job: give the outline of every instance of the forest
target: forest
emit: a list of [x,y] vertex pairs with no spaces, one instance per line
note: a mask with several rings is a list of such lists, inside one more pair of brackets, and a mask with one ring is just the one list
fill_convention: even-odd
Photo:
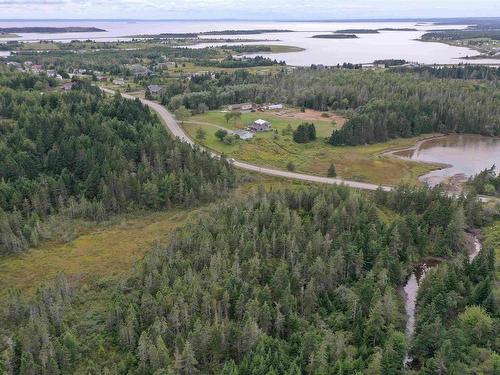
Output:
[[[297,69],[290,73],[283,70],[277,74],[259,75],[242,72],[216,75],[214,79],[209,75],[199,78],[196,84],[181,85],[175,95],[163,97],[163,102],[175,110],[182,105],[194,111],[202,104],[213,110],[225,104],[245,102],[281,102],[293,106],[325,111],[331,110],[344,112],[348,119],[342,129],[334,131],[329,140],[332,145],[356,145],[383,142],[393,138],[410,137],[427,133],[471,133],[493,136],[500,135],[500,99],[498,95],[497,68],[474,68],[466,66],[453,68],[422,68],[415,71],[395,70],[380,72],[338,68],[322,69]],[[472,77],[484,77],[481,81]]]
[[[89,82],[76,80],[71,91],[63,92],[58,81],[43,75],[22,74],[0,66],[0,259],[14,258],[51,237],[45,226],[50,219],[81,220],[98,223],[121,214],[195,208],[185,224],[169,232],[168,241],[151,241],[151,249],[127,274],[84,282],[61,274],[48,284],[35,286],[33,296],[16,289],[0,290],[0,374],[16,375],[103,374],[189,375],[196,374],[248,375],[445,374],[500,374],[500,316],[494,245],[487,241],[477,257],[470,261],[471,235],[487,229],[499,216],[497,207],[481,203],[476,194],[497,194],[499,184],[494,167],[469,180],[470,195],[454,197],[437,188],[400,186],[391,191],[360,192],[343,186],[319,186],[297,183],[259,185],[259,177],[237,172],[226,158],[214,159],[205,151],[171,138],[156,115],[139,101],[107,96]],[[464,67],[365,71],[351,64],[345,68],[303,68],[256,74],[244,70],[210,73],[169,79],[159,100],[173,110],[185,107],[193,113],[234,103],[283,103],[295,107],[342,112],[349,120],[327,140],[336,145],[373,143],[431,132],[457,132],[500,135],[497,69]],[[118,53],[106,50],[81,56],[67,53],[19,55],[15,59],[43,59],[47,63],[67,68],[82,65],[96,69],[127,69],[122,65],[144,60],[159,61],[166,49],[156,48]],[[402,287],[417,264],[430,259],[440,264],[429,271],[417,295],[415,335],[406,335],[405,299]],[[304,123],[295,130],[294,141],[301,143],[317,138],[313,123]],[[177,57],[206,59],[213,51],[168,48]],[[238,189],[241,181],[254,187]],[[334,163],[327,174],[336,176]]]
[[436,78],[451,79],[481,80],[498,81],[500,78],[500,67],[497,68],[479,65],[463,65],[461,66],[451,66],[435,67],[427,66],[407,68],[403,67],[392,68],[393,71],[404,73],[416,73],[423,77],[427,77],[431,76]]
[[[2,313],[0,329],[0,368],[9,373],[32,374],[74,373],[79,374],[298,374],[399,374],[405,371],[423,373],[496,373],[500,367],[498,348],[499,311],[493,296],[494,271],[493,248],[485,248],[471,264],[467,260],[463,231],[484,224],[488,217],[474,197],[455,199],[444,196],[441,191],[403,187],[391,192],[378,191],[372,198],[343,187],[310,187],[276,192],[259,189],[244,199],[221,202],[201,213],[175,235],[168,244],[154,247],[133,275],[120,285],[102,286],[100,292],[109,301],[105,309],[87,317],[93,324],[74,318],[82,302],[79,294],[62,275],[51,286],[41,289],[33,300],[28,301],[14,291],[10,291]],[[411,343],[405,340],[403,300],[399,288],[411,266],[427,256],[438,256],[447,259],[429,275],[420,294],[416,337]],[[408,352],[414,357],[413,367],[404,370],[403,360]]]
[[151,209],[168,208],[176,205],[187,206],[225,194],[235,182],[235,175],[228,162],[214,160],[205,152],[171,138],[155,115],[138,101],[123,100],[119,95],[108,99],[95,87],[83,82],[78,83],[71,92],[45,91],[42,96],[39,89],[49,89],[51,81],[41,77],[5,73],[0,76],[0,252],[19,252],[30,246],[36,246],[44,237],[43,222],[49,216],[60,213],[71,218],[82,218],[99,221],[114,213],[141,208]]

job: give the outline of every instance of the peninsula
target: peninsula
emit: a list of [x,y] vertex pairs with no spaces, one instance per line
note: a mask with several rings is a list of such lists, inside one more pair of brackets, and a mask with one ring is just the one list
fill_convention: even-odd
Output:
[[106,30],[101,29],[94,27],[9,27],[5,28],[0,28],[0,34],[32,33],[68,33],[91,32],[105,32]]

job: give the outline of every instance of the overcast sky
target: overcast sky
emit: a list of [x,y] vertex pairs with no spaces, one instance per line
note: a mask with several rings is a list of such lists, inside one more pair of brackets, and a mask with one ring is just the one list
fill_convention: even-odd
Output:
[[90,0],[86,1],[76,0],[0,0],[0,19],[23,18],[111,18],[121,19],[125,18],[142,19],[219,19],[226,18],[249,19],[328,19],[363,18],[433,17],[500,16],[500,0],[494,0],[417,0],[250,0]]

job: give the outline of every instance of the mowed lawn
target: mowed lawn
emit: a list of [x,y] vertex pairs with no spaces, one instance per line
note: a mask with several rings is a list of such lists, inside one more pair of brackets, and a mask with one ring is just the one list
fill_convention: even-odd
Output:
[[[333,163],[336,167],[338,176],[345,179],[389,185],[397,185],[403,182],[410,183],[416,183],[419,176],[438,167],[434,165],[412,162],[384,155],[386,151],[409,147],[425,136],[407,139],[397,139],[386,143],[373,145],[349,147],[334,147],[326,143],[326,139],[331,135],[334,125],[331,119],[312,120],[317,130],[318,140],[305,144],[298,144],[294,142],[291,135],[283,135],[282,130],[287,128],[288,124],[294,129],[305,120],[282,118],[273,113],[243,113],[240,121],[226,123],[223,112],[218,111],[212,111],[204,114],[191,117],[183,124],[190,137],[213,150],[227,155],[238,160],[251,162],[259,165],[285,169],[290,161],[295,165],[296,171],[310,174],[326,176],[329,166]],[[278,130],[278,135],[274,135],[273,132],[257,133],[251,141],[238,140],[235,144],[227,144],[218,140],[214,135],[217,129],[213,124],[232,130],[244,128],[249,123],[259,118],[270,121],[273,128]],[[203,140],[195,139],[198,128],[204,128],[207,137]]]
[[[219,125],[231,130],[244,129],[249,124],[258,119],[262,119],[268,121],[272,124],[272,128],[278,130],[279,133],[290,125],[294,129],[303,122],[314,122],[318,138],[319,137],[329,137],[334,129],[333,119],[327,118],[323,118],[316,120],[304,120],[297,118],[291,118],[283,116],[279,116],[276,112],[250,112],[241,114],[241,119],[234,121],[226,122],[225,117],[224,119],[225,112],[217,111],[210,111],[203,114],[194,116],[188,119],[187,121],[210,123]],[[258,136],[267,137],[271,137],[273,133],[262,133]]]
[[193,210],[174,210],[167,212],[151,213],[132,218],[123,218],[112,224],[102,227],[97,224],[69,243],[60,243],[49,241],[34,249],[30,249],[20,255],[0,257],[0,300],[8,288],[17,288],[29,295],[34,293],[41,283],[52,280],[58,273],[62,272],[70,279],[79,283],[90,282],[99,278],[118,276],[132,271],[134,264],[146,254],[157,241],[167,241],[175,229],[183,224]]

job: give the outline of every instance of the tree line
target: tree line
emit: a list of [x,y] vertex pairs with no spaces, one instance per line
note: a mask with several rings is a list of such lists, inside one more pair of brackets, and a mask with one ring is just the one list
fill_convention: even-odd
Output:
[[[260,189],[244,200],[221,202],[198,215],[184,228],[177,231],[169,243],[155,247],[128,281],[107,292],[108,306],[100,324],[89,332],[76,330],[71,323],[72,305],[78,301],[65,279],[60,277],[52,288],[41,289],[31,305],[14,292],[10,292],[4,311],[3,340],[0,344],[2,366],[12,373],[67,373],[194,374],[343,374],[347,373],[400,374],[403,370],[403,360],[408,349],[428,372],[445,362],[447,368],[471,371],[479,367],[486,373],[493,373],[498,365],[498,352],[491,338],[498,334],[498,310],[492,299],[491,249],[486,249],[472,264],[466,261],[466,248],[463,241],[464,229],[481,223],[485,219],[481,205],[473,197],[456,199],[447,197],[438,189],[431,190],[402,187],[393,192],[377,191],[372,199],[342,186],[269,192]],[[420,309],[415,342],[407,343],[404,334],[404,310],[398,289],[413,264],[430,255],[464,259],[443,266],[430,276],[418,298]],[[465,352],[449,348],[449,342],[457,337],[464,338],[459,344],[467,347]]]
[[414,71],[391,71],[379,72],[331,68],[321,70],[304,68],[289,72],[283,71],[267,75],[246,75],[242,80],[207,78],[201,84],[184,88],[182,93],[163,99],[173,109],[183,106],[195,112],[200,105],[205,105],[211,110],[226,104],[242,102],[281,102],[294,106],[322,111],[344,111],[348,119],[343,128],[333,132],[329,142],[334,145],[356,145],[382,142],[399,137],[410,137],[426,133],[472,133],[494,136],[500,134],[500,106],[497,80],[475,80],[473,76],[483,77],[495,71],[465,66],[447,69],[422,69]]

